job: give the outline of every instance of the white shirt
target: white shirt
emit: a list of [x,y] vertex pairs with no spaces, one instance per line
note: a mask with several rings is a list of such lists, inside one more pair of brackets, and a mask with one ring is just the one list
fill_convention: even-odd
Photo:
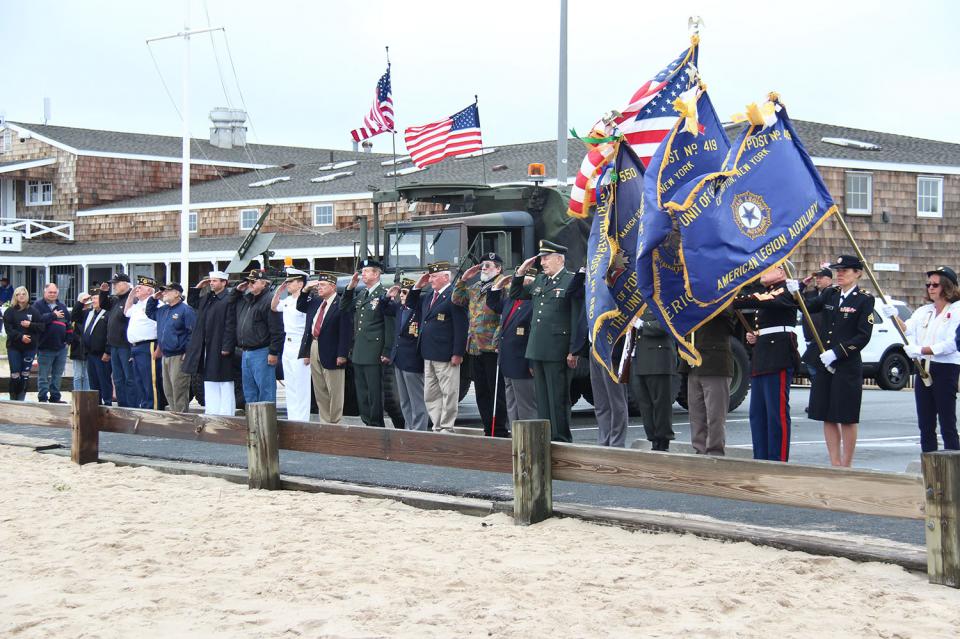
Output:
[[137,300],[130,308],[125,311],[125,314],[129,319],[127,331],[127,340],[132,344],[145,341],[157,340],[157,326],[155,321],[150,319],[146,315],[146,300]]
[[289,295],[279,301],[277,305],[277,311],[282,313],[283,317],[284,331],[289,336],[301,337],[304,333],[306,321],[306,314],[296,309],[297,299]]
[[943,363],[960,364],[960,354],[956,347],[956,335],[957,329],[960,324],[960,302],[954,302],[946,306],[941,313],[937,316],[935,305],[931,303],[918,308],[906,322],[906,328],[905,333],[912,343],[921,347],[930,347],[934,354],[921,356],[934,362]]

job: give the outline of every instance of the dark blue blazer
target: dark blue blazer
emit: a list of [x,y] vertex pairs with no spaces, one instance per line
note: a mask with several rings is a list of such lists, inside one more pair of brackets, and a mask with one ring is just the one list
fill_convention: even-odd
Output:
[[436,303],[431,306],[433,295],[432,289],[411,290],[407,299],[408,306],[415,308],[419,307],[421,319],[419,345],[420,355],[424,360],[437,361],[450,361],[454,355],[463,356],[466,349],[468,319],[466,309],[452,303],[451,296],[455,286],[451,283],[439,297]]
[[424,372],[424,363],[419,351],[420,308],[419,304],[414,308],[401,305],[398,301],[392,300],[385,296],[381,300],[384,315],[396,318],[395,339],[390,354],[391,360],[395,367],[403,371],[421,374]]
[[500,369],[504,377],[512,379],[531,379],[529,360],[524,357],[530,333],[530,326],[532,315],[532,304],[530,300],[523,300],[508,322],[507,318],[513,306],[514,301],[508,297],[504,299],[504,290],[490,290],[487,294],[486,303],[489,308],[501,315],[499,331],[499,355]]
[[[349,313],[341,312],[340,307],[341,295],[336,295],[325,314],[318,341],[318,352],[320,362],[323,368],[330,370],[344,367],[337,365],[336,361],[338,357],[348,357],[352,334],[352,322]],[[298,357],[302,359],[310,357],[310,352],[313,339],[312,332],[317,313],[323,301],[321,297],[312,294],[308,295],[301,294],[297,300],[297,310],[306,314],[306,323]]]

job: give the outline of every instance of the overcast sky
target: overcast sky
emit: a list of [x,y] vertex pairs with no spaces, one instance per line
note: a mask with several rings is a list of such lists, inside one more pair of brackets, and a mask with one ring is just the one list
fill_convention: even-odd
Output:
[[[489,146],[557,137],[557,72],[560,0],[398,1],[192,0],[190,27],[224,26],[227,36],[195,36],[192,46],[190,126],[194,136],[207,137],[211,107],[242,106],[238,85],[250,115],[251,142],[350,149],[349,133],[369,110],[376,81],[385,68],[384,45],[390,45],[397,124],[400,128],[441,119],[468,105],[478,93],[484,143]],[[951,141],[960,143],[960,120],[956,34],[960,3],[945,0],[760,2],[753,0],[600,3],[593,0],[569,0],[569,124],[584,133],[605,110],[622,107],[635,89],[688,46],[687,17],[695,13],[705,20],[699,64],[718,112],[725,119],[773,89],[779,91],[793,118]],[[0,0],[0,51],[6,70],[0,94],[0,109],[11,121],[42,122],[44,96],[52,99],[51,124],[180,135],[179,117],[167,95],[144,40],[182,30],[185,14],[184,0]],[[152,44],[159,67],[178,105],[181,98],[182,39]],[[390,137],[374,137],[375,151],[390,152]],[[239,84],[228,60],[226,43],[230,44]],[[220,59],[225,95],[215,57]]]

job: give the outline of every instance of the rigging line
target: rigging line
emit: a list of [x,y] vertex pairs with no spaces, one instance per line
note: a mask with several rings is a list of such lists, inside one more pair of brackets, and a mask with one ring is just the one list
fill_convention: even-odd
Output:
[[[228,92],[227,86],[220,59],[218,54],[213,30],[209,34],[210,42],[217,68],[219,78],[228,107],[232,107],[232,102]],[[203,6],[207,21],[207,27],[211,29],[212,25],[207,0],[203,0]]]

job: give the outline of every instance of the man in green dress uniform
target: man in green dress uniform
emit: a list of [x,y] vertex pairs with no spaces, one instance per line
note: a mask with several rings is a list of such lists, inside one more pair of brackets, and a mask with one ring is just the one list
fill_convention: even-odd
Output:
[[[381,301],[387,290],[381,283],[382,264],[374,259],[366,259],[360,262],[359,267],[343,294],[341,308],[353,314],[353,343],[350,358],[354,373],[354,380],[360,417],[365,425],[385,427],[382,392],[382,367],[390,364],[389,356],[394,341],[393,318],[385,320],[384,305]],[[357,293],[356,286],[361,279],[366,288]]]
[[[551,420],[552,440],[571,442],[570,419],[570,385],[578,358],[575,354],[580,348],[583,337],[578,327],[583,301],[574,274],[565,268],[565,255],[568,248],[546,240],[541,240],[538,255],[525,260],[517,270],[510,287],[511,299],[532,300],[532,315],[526,357],[531,363],[535,385],[539,418]],[[524,276],[538,259],[542,269],[531,284],[524,285]]]

